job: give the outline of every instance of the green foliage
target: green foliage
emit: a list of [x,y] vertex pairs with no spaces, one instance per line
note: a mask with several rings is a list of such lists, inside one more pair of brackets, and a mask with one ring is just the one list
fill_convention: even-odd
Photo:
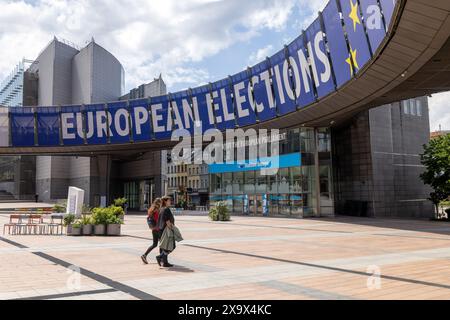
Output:
[[213,221],[230,221],[231,217],[227,206],[225,202],[218,202],[214,207],[210,209],[209,216],[209,218]]
[[123,224],[123,222],[118,216],[111,214],[110,214],[107,219],[107,223],[105,224]]
[[90,225],[94,224],[93,221],[92,217],[87,215],[84,215],[81,220],[81,224],[84,226],[86,225]]
[[124,208],[128,201],[126,198],[122,197],[123,198],[118,198],[114,200],[114,206],[120,207]]
[[119,218],[124,212],[123,208],[114,206],[109,206],[111,207],[103,208],[94,208],[92,211],[92,220],[95,225],[117,224],[121,224],[124,222]]
[[117,206],[110,206],[109,209],[111,210],[112,214],[118,217],[124,214],[124,210],[123,207]]
[[421,176],[421,178],[425,184],[430,185],[434,190],[430,195],[430,199],[435,205],[437,214],[440,201],[447,200],[450,195],[450,135],[446,135],[431,140],[429,144],[424,146],[424,154],[421,155],[421,162],[426,167],[426,171]]
[[76,219],[76,216],[73,214],[69,214],[64,217],[64,221],[63,222],[66,227],[74,223]]
[[108,217],[110,214],[110,209],[108,208],[94,208],[92,211],[92,218],[95,225],[103,225],[107,224]]
[[72,228],[77,229],[81,228],[83,225],[81,220],[77,220],[72,224]]
[[65,202],[55,204],[52,209],[54,211],[52,212],[59,213],[66,213],[67,203],[67,201],[63,201]]

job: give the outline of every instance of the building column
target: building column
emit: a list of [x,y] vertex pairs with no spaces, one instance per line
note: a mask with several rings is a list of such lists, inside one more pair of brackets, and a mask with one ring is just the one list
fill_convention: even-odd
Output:
[[315,148],[314,153],[314,168],[315,182],[316,204],[316,212],[315,216],[320,218],[321,214],[321,210],[320,191],[320,167],[319,148],[318,129],[314,127],[314,144]]

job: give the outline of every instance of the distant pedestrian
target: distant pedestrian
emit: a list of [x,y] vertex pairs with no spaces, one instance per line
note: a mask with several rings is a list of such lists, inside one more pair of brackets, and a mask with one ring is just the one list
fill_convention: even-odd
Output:
[[158,197],[153,203],[151,207],[148,209],[147,222],[148,225],[151,231],[152,231],[153,243],[147,250],[144,255],[140,256],[144,264],[148,264],[147,257],[153,249],[157,248],[159,239],[160,239],[160,234],[158,226],[159,215],[161,210],[162,200]]
[[[160,239],[162,237],[166,228],[174,229],[173,228],[175,225],[175,219],[170,207],[172,205],[171,198],[172,197],[166,196],[162,198],[162,208],[161,212],[159,216],[158,225],[160,235]],[[173,267],[173,265],[168,262],[168,256],[175,248],[175,239],[173,242],[173,248],[171,245],[172,250],[165,250],[160,248],[160,255],[156,257],[156,259],[159,265],[165,267]]]

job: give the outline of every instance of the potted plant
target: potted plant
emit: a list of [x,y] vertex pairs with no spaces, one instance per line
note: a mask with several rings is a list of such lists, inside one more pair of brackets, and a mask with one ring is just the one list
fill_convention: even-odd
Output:
[[121,225],[123,224],[123,220],[122,220],[117,216],[115,215],[113,211],[111,211],[108,217],[107,222],[107,235],[110,236],[120,236],[121,234]]
[[85,214],[81,220],[82,226],[82,234],[85,236],[91,236],[93,233],[93,222],[91,217],[86,215]]
[[212,221],[230,221],[230,214],[227,206],[225,202],[218,202],[214,207],[210,209],[209,216]]
[[72,225],[75,221],[76,218],[74,214],[69,214],[64,217],[63,222],[64,225],[67,229],[66,233],[68,234],[66,235],[72,235],[73,229],[73,225]]
[[98,236],[102,236],[106,234],[106,227],[108,216],[108,212],[110,212],[110,208],[94,208],[92,211],[92,216],[94,227],[94,234]]
[[122,197],[123,198],[118,198],[114,200],[114,206],[119,207],[120,207],[124,210],[124,214],[127,214],[127,204],[128,200],[126,198]]
[[114,215],[120,219],[120,220],[124,221],[125,213],[123,207],[119,206],[111,206],[110,209]]
[[72,224],[72,229],[70,234],[68,235],[75,236],[80,236],[82,233],[82,223],[79,219]]

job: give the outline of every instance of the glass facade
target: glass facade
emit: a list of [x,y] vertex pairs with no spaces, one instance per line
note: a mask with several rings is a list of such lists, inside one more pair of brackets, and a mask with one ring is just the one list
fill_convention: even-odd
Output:
[[[230,210],[237,214],[277,216],[310,217],[333,214],[332,170],[331,159],[331,137],[328,129],[297,128],[282,131],[283,138],[280,142],[280,156],[286,155],[301,154],[301,161],[299,165],[279,168],[277,173],[272,175],[263,175],[260,170],[255,171],[211,173],[210,199],[212,206],[215,202],[222,201],[227,203]],[[320,198],[320,204],[316,203]]]
[[25,69],[29,66],[31,62],[27,60],[23,60],[18,64],[8,77],[4,79],[1,83],[0,88],[0,106],[13,107],[23,106],[24,75]]

